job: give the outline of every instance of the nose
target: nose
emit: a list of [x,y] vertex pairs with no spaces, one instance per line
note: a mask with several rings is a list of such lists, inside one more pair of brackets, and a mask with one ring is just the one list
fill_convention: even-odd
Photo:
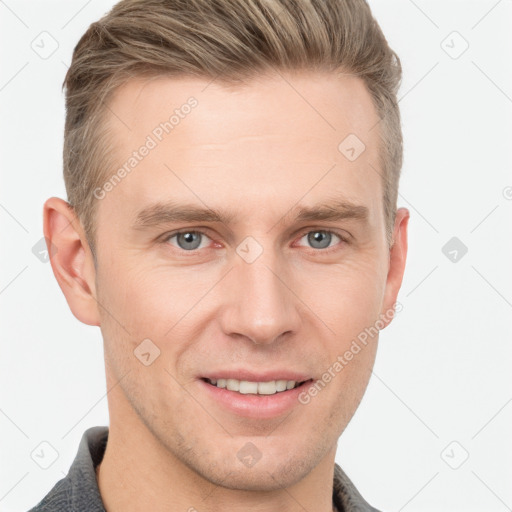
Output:
[[261,345],[273,343],[285,334],[297,333],[301,322],[301,317],[298,307],[300,301],[295,294],[290,284],[290,274],[285,267],[285,262],[280,262],[266,251],[256,261],[249,263],[241,259],[235,260],[235,266],[227,277],[228,281],[224,290],[225,300],[221,315],[220,322],[224,333],[231,336],[241,336]]

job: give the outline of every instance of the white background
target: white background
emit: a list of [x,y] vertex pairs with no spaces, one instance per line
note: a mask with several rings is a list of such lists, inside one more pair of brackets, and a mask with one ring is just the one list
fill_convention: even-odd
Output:
[[[404,78],[399,96],[403,122],[405,157],[398,205],[410,209],[408,265],[399,297],[404,309],[381,335],[374,375],[358,411],[340,439],[337,460],[370,504],[383,511],[512,511],[512,381],[511,377],[512,235],[512,1],[371,0],[371,7],[387,38],[403,62]],[[24,511],[37,503],[69,469],[84,430],[92,426],[109,424],[100,329],[83,325],[71,313],[47,262],[43,264],[31,250],[42,237],[42,203],[53,194],[66,199],[62,173],[62,142],[65,104],[61,87],[74,45],[89,25],[110,9],[114,1],[36,1],[0,0],[1,69],[0,74],[0,170],[1,273],[0,278],[1,343],[0,348],[0,511]],[[49,442],[58,451],[58,459],[45,471],[29,455],[43,441]],[[30,46],[44,30],[53,36],[59,48],[43,60]],[[468,253],[453,263],[441,250],[454,235],[468,247]],[[463,47],[465,39],[470,47],[456,59]]]

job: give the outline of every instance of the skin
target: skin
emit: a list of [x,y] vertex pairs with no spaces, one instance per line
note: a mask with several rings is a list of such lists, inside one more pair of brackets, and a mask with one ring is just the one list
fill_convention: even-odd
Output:
[[[154,128],[193,95],[199,103],[98,205],[97,268],[80,223],[66,202],[53,196],[44,205],[44,234],[58,249],[50,264],[73,314],[84,324],[100,326],[104,341],[110,429],[106,453],[97,473],[101,496],[109,512],[142,510],[167,511],[267,511],[332,510],[332,482],[337,440],[353,416],[366,389],[376,355],[378,334],[306,405],[298,404],[281,416],[269,419],[241,417],[227,410],[205,394],[197,376],[214,368],[293,369],[319,379],[361,332],[394,308],[406,263],[408,209],[397,209],[391,250],[386,243],[381,180],[378,174],[378,129],[369,130],[379,120],[364,82],[354,76],[306,72],[260,77],[243,86],[230,87],[197,78],[133,79],[116,92],[109,106],[114,114],[108,120],[115,158],[121,166]],[[227,206],[235,213],[229,224],[214,222],[171,222],[140,231],[133,228],[137,212],[154,201],[171,199],[217,210]],[[335,197],[368,207],[367,223],[354,219],[297,223],[284,215],[298,205],[311,206],[328,202]],[[352,163],[337,148],[349,133],[356,134],[366,145],[365,151]],[[262,254],[250,265],[236,253],[237,246],[250,235],[264,248]],[[160,348],[160,356],[147,367],[132,352],[147,337]],[[204,232],[200,248],[191,251],[171,233],[182,228]],[[306,234],[329,229],[349,239],[347,244],[333,234],[328,250],[311,244]],[[263,454],[255,465],[247,468],[235,455],[249,441]]]

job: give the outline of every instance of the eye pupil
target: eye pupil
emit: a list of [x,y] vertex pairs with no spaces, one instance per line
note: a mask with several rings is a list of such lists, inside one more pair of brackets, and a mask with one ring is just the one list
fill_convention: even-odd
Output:
[[200,233],[192,232],[186,232],[182,233],[177,233],[177,242],[180,247],[185,250],[193,250],[199,247],[201,241],[200,237]]
[[[308,234],[308,242],[315,248],[323,249],[329,246],[331,241],[332,236],[330,233],[323,231],[314,231]],[[320,246],[316,245],[320,243]]]

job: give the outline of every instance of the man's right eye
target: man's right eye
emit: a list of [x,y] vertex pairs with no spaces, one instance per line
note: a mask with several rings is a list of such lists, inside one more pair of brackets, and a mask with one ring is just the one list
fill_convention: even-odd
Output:
[[[201,249],[206,247],[205,243],[205,238],[209,239],[205,233],[199,231],[191,230],[184,230],[172,233],[171,233],[166,236],[163,241],[167,243],[167,241],[179,249],[190,252],[196,250]],[[175,239],[175,243],[170,242],[173,239]]]

